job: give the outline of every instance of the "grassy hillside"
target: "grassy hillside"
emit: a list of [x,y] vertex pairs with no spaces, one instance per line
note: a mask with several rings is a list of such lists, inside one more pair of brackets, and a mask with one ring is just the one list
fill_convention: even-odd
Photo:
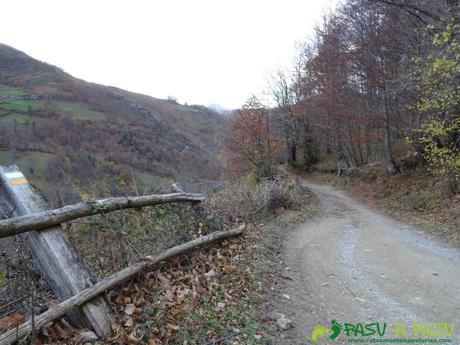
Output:
[[0,147],[0,165],[16,163],[51,201],[60,203],[79,198],[81,194],[90,191],[95,194],[117,194],[131,192],[137,187],[141,191],[169,183],[173,180],[192,181],[219,176],[219,167],[213,157],[218,149],[218,141],[221,118],[218,114],[202,106],[186,106],[173,102],[86,82],[75,78],[56,67],[40,62],[13,48],[0,44]]

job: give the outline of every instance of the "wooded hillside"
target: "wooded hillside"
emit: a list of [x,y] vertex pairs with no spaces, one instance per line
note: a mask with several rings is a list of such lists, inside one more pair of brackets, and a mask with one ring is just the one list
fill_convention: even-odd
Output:
[[93,84],[74,78],[58,68],[38,61],[8,46],[0,45],[0,144],[0,165],[16,164],[31,177],[31,181],[55,203],[60,204],[81,198],[77,191],[79,186],[83,186],[81,193],[97,189],[99,194],[115,195],[127,190],[133,190],[135,184],[138,189],[169,183],[176,178],[187,181],[205,178],[215,178],[220,172],[214,157],[217,148],[216,139],[220,128],[221,116],[202,106],[186,106],[171,100],[161,100],[111,87]]
[[[388,173],[393,174],[418,166],[424,166],[432,173],[446,181],[451,192],[458,192],[460,175],[460,144],[459,91],[460,69],[459,58],[460,18],[458,1],[347,0],[326,17],[316,28],[314,37],[300,46],[293,66],[274,72],[269,86],[274,108],[258,128],[264,128],[263,142],[282,142],[285,148],[280,157],[267,145],[262,160],[286,159],[294,166],[309,170],[317,163],[328,165],[328,169],[340,173],[369,163],[384,162]],[[245,129],[243,122],[256,124],[256,118],[243,118],[236,112],[233,120],[239,123],[230,139],[229,149],[236,161],[243,159],[260,171],[248,156],[248,150],[241,145],[235,147],[232,138]],[[264,106],[258,105],[251,110],[260,109]]]

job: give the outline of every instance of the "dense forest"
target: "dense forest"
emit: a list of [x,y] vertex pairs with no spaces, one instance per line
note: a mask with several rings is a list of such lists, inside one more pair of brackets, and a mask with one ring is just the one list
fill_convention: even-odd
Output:
[[252,98],[239,110],[235,112],[230,121],[232,133],[227,145],[233,167],[238,171],[251,166],[260,177],[269,174],[271,165],[278,159],[286,159],[291,165],[308,170],[318,162],[330,162],[330,170],[336,170],[339,175],[344,171],[375,162],[383,162],[390,175],[418,166],[425,166],[434,174],[445,179],[451,192],[458,192],[460,175],[460,142],[459,91],[460,68],[459,57],[460,17],[458,1],[453,1],[347,0],[333,12],[325,16],[316,28],[314,37],[300,45],[293,66],[276,70],[270,80],[269,91],[274,107],[263,106],[256,98]]

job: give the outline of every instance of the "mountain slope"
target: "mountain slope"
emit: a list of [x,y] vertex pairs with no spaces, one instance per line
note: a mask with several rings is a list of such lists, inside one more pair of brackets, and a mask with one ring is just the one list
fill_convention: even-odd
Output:
[[134,186],[144,188],[168,182],[174,179],[193,181],[204,178],[216,178],[220,172],[214,158],[217,148],[217,140],[222,119],[218,114],[202,106],[185,106],[172,101],[163,100],[118,89],[86,82],[73,77],[58,68],[36,60],[13,48],[0,44],[0,164],[17,163],[47,197],[56,200],[77,198],[88,190],[95,191],[93,185],[97,186],[97,194],[126,192]]

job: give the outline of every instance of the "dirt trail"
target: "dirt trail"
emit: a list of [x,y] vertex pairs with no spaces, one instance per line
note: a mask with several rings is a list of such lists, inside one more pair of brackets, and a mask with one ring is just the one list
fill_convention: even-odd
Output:
[[[460,252],[436,241],[409,225],[396,221],[365,206],[342,193],[331,188],[303,181],[320,198],[320,211],[318,215],[291,233],[286,246],[286,262],[292,279],[286,291],[291,297],[283,306],[297,327],[284,334],[285,338],[278,344],[306,344],[312,342],[308,339],[313,328],[318,325],[330,326],[333,319],[343,323],[374,322],[387,323],[389,330],[401,322],[411,326],[412,322],[425,323],[437,323],[444,322],[455,323],[454,344],[460,344]],[[318,340],[318,344],[338,344],[347,343],[344,334],[332,341],[326,336]]]

